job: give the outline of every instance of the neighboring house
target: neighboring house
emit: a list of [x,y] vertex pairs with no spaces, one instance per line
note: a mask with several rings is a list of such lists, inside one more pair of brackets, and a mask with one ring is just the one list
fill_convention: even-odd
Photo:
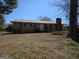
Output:
[[62,30],[63,28],[62,23],[60,18],[58,18],[57,17],[56,22],[48,21],[40,21],[26,20],[19,20],[11,21],[13,25],[12,24],[13,28],[13,32],[50,32],[58,30]]

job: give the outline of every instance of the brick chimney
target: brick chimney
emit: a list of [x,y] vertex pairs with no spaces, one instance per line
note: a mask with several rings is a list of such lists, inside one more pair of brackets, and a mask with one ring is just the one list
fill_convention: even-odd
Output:
[[62,21],[61,18],[57,17],[59,18],[56,18],[56,29],[57,31],[61,31],[63,29],[62,25]]

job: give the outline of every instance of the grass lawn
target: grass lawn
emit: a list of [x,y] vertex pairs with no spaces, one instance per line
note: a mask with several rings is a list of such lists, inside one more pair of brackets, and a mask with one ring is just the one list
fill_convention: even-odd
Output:
[[1,32],[0,37],[0,58],[4,57],[4,59],[79,59],[79,44],[69,38],[66,38],[65,35],[53,35],[50,33],[34,33],[30,34],[32,33],[28,34],[7,34],[9,35],[5,34],[3,36]]

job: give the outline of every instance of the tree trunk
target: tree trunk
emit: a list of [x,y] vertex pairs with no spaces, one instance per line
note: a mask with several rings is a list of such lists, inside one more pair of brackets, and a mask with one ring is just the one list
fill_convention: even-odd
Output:
[[69,36],[72,37],[74,36],[77,31],[77,0],[70,0],[70,14],[69,27]]

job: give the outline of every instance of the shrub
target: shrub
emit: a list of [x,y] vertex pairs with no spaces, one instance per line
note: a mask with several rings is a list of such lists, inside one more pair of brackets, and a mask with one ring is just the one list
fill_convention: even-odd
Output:
[[62,35],[66,34],[66,31],[56,31],[52,32],[52,35]]
[[10,24],[9,24],[6,29],[6,31],[11,32],[13,31],[12,25]]

